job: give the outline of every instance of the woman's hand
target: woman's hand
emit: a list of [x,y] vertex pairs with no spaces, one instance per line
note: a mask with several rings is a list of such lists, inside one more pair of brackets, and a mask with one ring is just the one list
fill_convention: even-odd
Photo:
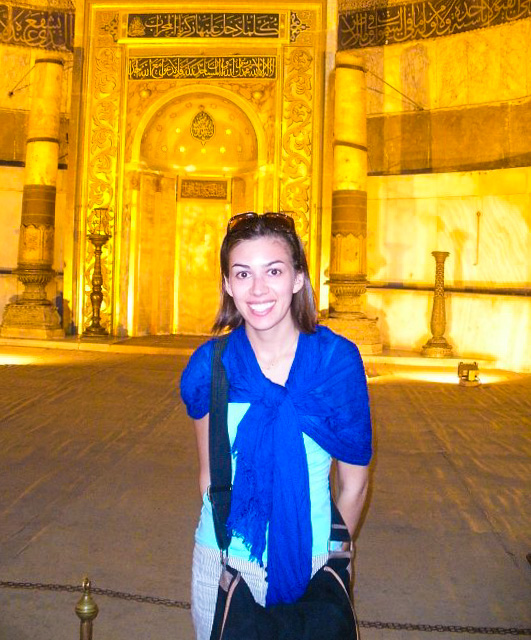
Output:
[[350,536],[352,537],[359,522],[367,494],[369,474],[367,466],[354,465],[337,461],[337,495],[336,504],[347,526]]

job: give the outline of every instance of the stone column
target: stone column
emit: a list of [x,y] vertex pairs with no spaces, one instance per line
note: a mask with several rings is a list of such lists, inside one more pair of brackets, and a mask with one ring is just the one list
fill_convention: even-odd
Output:
[[23,192],[22,211],[17,269],[13,272],[24,286],[24,291],[17,301],[6,306],[0,334],[7,337],[44,338],[64,336],[57,308],[47,299],[46,286],[55,274],[53,269],[56,187],[58,167],[59,132],[63,61],[49,56],[36,59],[32,75],[33,94],[28,123],[28,134],[26,151],[25,182]]
[[381,353],[382,347],[376,320],[367,318],[362,309],[362,297],[366,291],[367,195],[367,142],[366,119],[366,90],[365,71],[362,58],[350,52],[336,53],[334,128],[334,147],[330,279],[330,311],[327,323],[332,329],[346,336],[357,344],[361,353]]

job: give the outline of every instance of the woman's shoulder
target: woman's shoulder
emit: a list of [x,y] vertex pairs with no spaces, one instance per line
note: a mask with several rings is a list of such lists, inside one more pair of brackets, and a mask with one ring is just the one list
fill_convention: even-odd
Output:
[[336,333],[327,326],[318,324],[314,334],[312,334],[319,345],[321,352],[326,353],[334,352],[349,355],[359,356],[359,351],[355,343],[343,336]]
[[182,374],[180,384],[180,390],[181,396],[187,408],[188,414],[195,419],[199,419],[208,413],[210,393],[212,355],[214,346],[216,339],[213,338],[199,346],[192,354]]

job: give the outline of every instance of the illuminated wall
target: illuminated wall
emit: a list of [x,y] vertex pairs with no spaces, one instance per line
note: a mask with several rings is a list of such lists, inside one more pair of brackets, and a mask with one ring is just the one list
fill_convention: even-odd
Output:
[[[451,2],[383,3],[379,12],[355,1],[341,5],[339,44],[363,54],[367,66],[369,175],[368,186],[368,313],[379,317],[383,343],[391,348],[417,350],[428,340],[435,263],[430,251],[439,250],[451,252],[445,266],[447,321],[446,335],[459,356],[482,358],[525,371],[531,368],[530,252],[531,194],[531,19],[529,3],[499,3],[489,12],[475,12],[473,1],[455,0]],[[425,25],[409,19],[422,14],[434,16]]]
[[0,4],[0,57],[2,61],[2,72],[0,76],[0,230],[3,240],[0,244],[0,315],[7,303],[12,301],[25,289],[11,272],[17,265],[26,147],[28,113],[31,107],[31,95],[33,88],[33,75],[32,70],[36,57],[42,57],[48,51],[62,54],[65,61],[61,102],[61,120],[59,158],[59,170],[56,201],[56,226],[53,267],[57,274],[47,287],[48,299],[62,305],[65,229],[68,225],[66,206],[68,187],[66,172],[69,151],[67,138],[72,82],[72,57],[73,47],[74,9],[70,1],[55,2],[52,10],[47,1],[35,0],[31,4],[12,2]]
[[[529,282],[530,278],[531,154],[531,13],[529,2],[493,3],[488,12],[483,1],[465,0],[369,3],[359,0],[328,3],[324,63],[325,99],[319,98],[324,84],[305,77],[283,87],[306,88],[318,111],[320,103],[331,114],[333,59],[337,29],[339,49],[352,49],[364,56],[367,69],[368,159],[369,164],[367,261],[369,286],[366,296],[367,314],[379,317],[382,340],[387,347],[418,351],[428,338],[434,270],[433,249],[451,252],[446,264],[447,305],[447,337],[458,355],[489,359],[509,368],[531,369]],[[90,265],[83,242],[86,202],[79,195],[86,187],[83,151],[83,136],[105,134],[104,127],[96,131],[82,110],[115,105],[127,99],[129,111],[122,109],[111,122],[114,135],[123,124],[130,125],[141,102],[154,103],[156,95],[145,97],[146,91],[170,90],[164,85],[130,80],[128,96],[117,83],[110,94],[103,80],[117,80],[97,68],[101,61],[87,49],[83,23],[89,25],[88,41],[93,43],[95,53],[105,38],[118,50],[117,32],[122,28],[106,8],[120,5],[125,16],[127,3],[102,3],[91,33],[89,8],[98,2],[54,2],[53,12],[45,0],[34,0],[32,4],[2,3],[0,19],[18,24],[0,35],[1,74],[0,79],[0,221],[0,310],[22,290],[11,271],[16,267],[24,171],[27,114],[30,106],[31,68],[35,57],[47,49],[65,52],[65,64],[54,264],[58,276],[49,286],[50,301],[65,291],[67,329],[73,314],[85,314]],[[327,308],[325,279],[329,260],[331,124],[329,115],[324,124],[322,192],[317,180],[311,181],[311,211],[321,219],[311,230],[312,262],[322,278],[319,284],[321,308]],[[162,291],[149,312],[137,304],[138,328],[166,331],[170,313],[160,302],[172,302]],[[124,250],[116,263],[116,290],[128,292],[130,252]],[[125,293],[115,298],[117,333],[127,323],[128,302]],[[129,184],[125,168],[115,185],[126,203],[135,180]],[[130,142],[128,129],[115,142],[114,164]],[[296,1],[293,6],[300,16],[311,5]],[[301,25],[292,26],[298,38],[310,37]],[[153,290],[143,271],[140,291]],[[46,13],[48,29],[29,28],[41,22]],[[174,185],[164,181],[162,194],[171,192]],[[278,94],[275,107],[287,110],[288,100],[283,108]],[[156,231],[155,218],[143,221]],[[149,244],[145,244],[143,258],[149,259]],[[298,167],[311,163],[310,153]],[[120,98],[109,100],[113,90]]]

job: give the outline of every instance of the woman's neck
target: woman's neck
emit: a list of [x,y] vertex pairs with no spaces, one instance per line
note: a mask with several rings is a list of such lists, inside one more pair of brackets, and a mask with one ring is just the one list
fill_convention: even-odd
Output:
[[246,333],[258,363],[264,375],[272,381],[283,386],[287,380],[295,355],[297,347],[299,332],[296,326],[293,324],[285,327],[279,327],[272,331],[256,331],[246,325]]

